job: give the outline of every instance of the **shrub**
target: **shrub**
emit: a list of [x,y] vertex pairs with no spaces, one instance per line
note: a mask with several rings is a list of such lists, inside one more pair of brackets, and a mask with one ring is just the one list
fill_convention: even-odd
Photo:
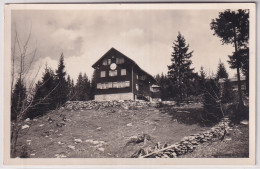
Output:
[[201,116],[203,120],[206,124],[210,124],[219,122],[223,116],[224,115],[222,111],[221,112],[221,107],[220,92],[219,87],[215,80],[211,79],[207,81],[206,81],[204,90],[203,101],[203,110],[201,114]]
[[241,108],[239,108],[239,103],[233,103],[235,104],[230,104],[227,109],[228,115],[230,119],[233,123],[240,123],[240,121],[246,119],[248,120],[249,118],[249,107],[245,106]]
[[234,98],[234,94],[232,86],[230,82],[230,80],[226,79],[223,86],[223,92],[221,100],[222,100],[222,103],[229,103],[233,102],[235,97]]

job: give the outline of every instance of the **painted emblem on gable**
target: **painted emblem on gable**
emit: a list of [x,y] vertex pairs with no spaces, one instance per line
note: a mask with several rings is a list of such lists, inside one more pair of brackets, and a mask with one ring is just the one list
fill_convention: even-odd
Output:
[[111,71],[112,70],[115,70],[117,66],[115,63],[112,63],[110,66]]

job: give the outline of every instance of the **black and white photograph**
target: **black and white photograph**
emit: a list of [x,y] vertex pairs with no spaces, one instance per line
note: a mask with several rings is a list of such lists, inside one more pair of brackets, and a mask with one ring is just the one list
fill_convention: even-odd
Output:
[[186,164],[188,158],[192,164],[254,164],[255,160],[255,68],[256,52],[255,3],[181,4],[170,3],[122,4],[5,4],[4,37],[4,145],[5,164],[39,164],[43,165],[54,164],[118,164]]

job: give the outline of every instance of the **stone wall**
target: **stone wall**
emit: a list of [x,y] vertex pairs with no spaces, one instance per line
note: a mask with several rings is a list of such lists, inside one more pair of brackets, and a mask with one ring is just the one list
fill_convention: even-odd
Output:
[[[130,157],[138,158],[136,157],[147,158],[175,158],[184,154],[191,152],[195,149],[197,145],[210,141],[216,141],[223,140],[229,127],[230,120],[227,118],[223,118],[221,122],[217,125],[213,127],[209,130],[204,132],[192,135],[185,137],[179,142],[175,144],[169,146],[157,147],[150,147],[146,150],[141,150],[137,153]],[[116,101],[68,101],[62,109],[73,110],[87,110],[96,109],[94,110],[103,109],[108,107],[115,108],[122,108],[126,110],[131,109],[136,109],[148,107],[159,107],[163,104],[168,105],[174,105],[174,102],[165,103],[159,102],[152,102],[137,100],[138,101],[128,100],[120,100]]]
[[223,140],[229,127],[230,120],[227,118],[223,118],[221,122],[210,130],[205,132],[192,135],[185,137],[179,142],[175,144],[159,149],[154,148],[149,150],[154,150],[151,152],[143,151],[139,151],[143,153],[141,154],[137,154],[139,155],[134,157],[149,158],[175,158],[177,157],[193,151],[196,147],[196,146],[205,142]]
[[118,93],[114,94],[107,94],[101,95],[103,94],[99,95],[95,95],[95,100],[98,101],[105,101],[120,100],[133,100],[134,98],[134,97],[133,93]]
[[119,101],[113,100],[115,101],[68,101],[65,105],[65,106],[60,109],[75,110],[79,110],[83,109],[87,110],[96,109],[101,109],[109,107],[113,107],[126,109],[135,109],[147,107],[160,107],[162,103],[158,102],[151,102],[139,100],[134,101],[132,100],[117,100]]

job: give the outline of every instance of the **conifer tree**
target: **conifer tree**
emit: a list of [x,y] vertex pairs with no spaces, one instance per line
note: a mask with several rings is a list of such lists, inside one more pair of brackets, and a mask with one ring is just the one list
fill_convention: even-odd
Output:
[[58,106],[60,106],[64,104],[67,100],[68,94],[68,86],[67,82],[65,78],[66,74],[65,69],[64,59],[63,52],[60,57],[58,68],[56,71],[56,84],[58,85],[56,91],[56,101]]
[[70,77],[70,75],[67,76],[68,91],[68,98],[69,100],[73,100],[74,94],[74,86],[73,81]]
[[71,84],[71,82],[72,84],[71,79],[69,74],[67,77],[67,83],[69,88],[73,85]]
[[204,68],[205,67],[201,66],[200,71],[200,77],[203,81],[204,80],[206,79],[206,74],[204,70]]
[[246,91],[248,95],[249,93],[249,48],[244,48],[246,49],[240,49],[239,52],[241,56],[242,60],[242,70],[244,77],[245,75],[246,81]]
[[169,86],[170,84],[167,78],[167,76],[166,76],[162,73],[161,75],[159,74],[156,75],[155,78],[157,82],[160,87],[161,97],[162,100],[167,100],[169,98],[168,94],[170,90],[169,91]]
[[214,79],[209,79],[207,82],[206,80],[203,100],[203,110],[201,116],[205,123],[208,124],[213,124],[220,121],[220,119],[224,116],[220,106],[221,101],[220,98],[220,92],[218,84]]
[[249,31],[249,10],[244,10],[240,9],[237,11],[225,10],[224,12],[220,12],[218,18],[212,20],[211,24],[211,28],[214,32],[214,35],[220,37],[223,44],[231,44],[233,45],[235,50],[232,55],[229,56],[230,60],[228,61],[230,65],[231,68],[236,69],[237,73],[238,84],[239,104],[239,109],[241,110],[244,106],[243,100],[242,97],[241,85],[240,74],[240,70],[243,64],[242,62],[244,59],[243,60],[243,55],[241,55],[240,50],[248,47]]
[[198,96],[196,95],[200,94],[200,87],[199,89],[200,85],[200,75],[199,77],[198,73],[194,73],[192,72],[189,78],[191,78],[188,80],[190,80],[188,84],[187,91],[187,95],[193,95]]
[[75,89],[76,91],[76,100],[80,101],[84,100],[84,91],[83,93],[84,83],[82,73],[80,72],[78,76],[77,81],[75,88],[77,89]]
[[55,89],[56,89],[55,77],[54,73],[52,69],[46,66],[45,71],[43,75],[42,80],[37,83],[35,89],[37,90],[36,91],[33,98],[33,105],[30,111],[28,112],[27,117],[32,118],[45,114],[48,111],[56,108],[57,104],[55,98],[56,100],[56,93]]
[[14,88],[11,99],[11,120],[16,120],[23,105],[26,101],[26,88],[24,83],[22,79],[20,78],[18,78],[18,79],[14,87]]
[[228,74],[224,65],[220,60],[217,70],[217,74],[216,77],[217,79],[224,78],[228,78]]
[[70,97],[70,100],[75,101],[77,96],[76,93],[76,88],[75,90],[76,87],[74,83],[74,81],[72,78],[71,83],[71,87],[72,85],[71,92],[71,96],[73,97]]
[[205,89],[206,78],[206,74],[204,70],[204,67],[202,66],[201,65],[200,72],[199,87],[200,93],[203,93]]
[[82,89],[84,96],[83,100],[90,100],[90,82],[86,74],[87,73],[84,73],[83,78],[83,89]]
[[92,76],[90,87],[91,88],[90,91],[90,100],[94,100],[94,97],[96,89],[96,84],[97,86],[96,80],[98,76],[98,73],[96,69],[95,69]]
[[232,84],[231,84],[229,79],[227,79],[224,81],[223,88],[223,92],[222,97],[221,99],[222,103],[232,103],[234,99],[234,94]]
[[168,75],[174,85],[178,93],[179,100],[183,100],[183,97],[187,95],[188,88],[191,81],[190,79],[191,79],[193,69],[190,68],[192,62],[190,59],[192,56],[193,50],[192,52],[188,52],[189,48],[189,45],[186,45],[186,42],[184,37],[179,33],[177,37],[177,40],[173,43],[173,47],[174,51],[171,56],[171,60],[172,64],[168,67]]

